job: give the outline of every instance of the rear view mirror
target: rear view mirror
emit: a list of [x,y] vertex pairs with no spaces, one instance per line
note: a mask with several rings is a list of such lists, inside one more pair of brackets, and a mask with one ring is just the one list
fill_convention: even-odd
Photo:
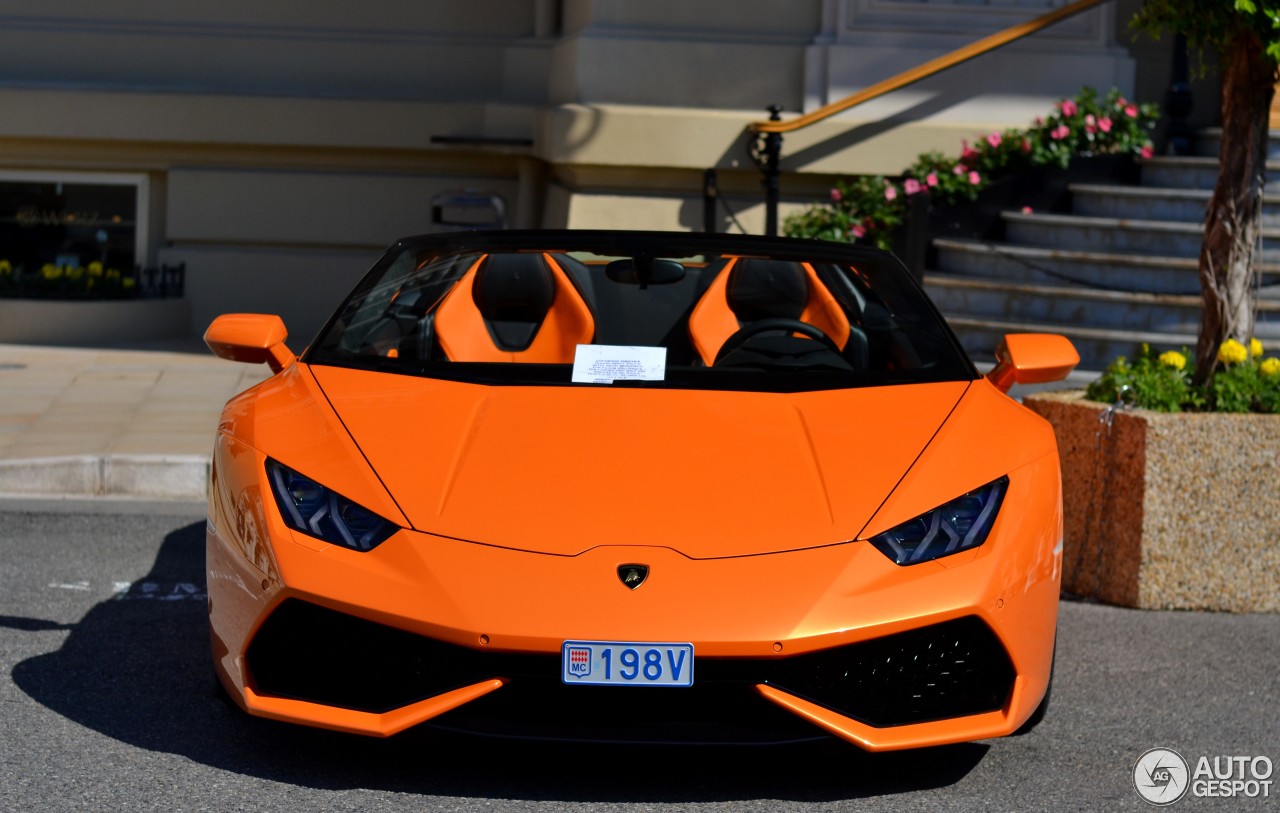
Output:
[[266,362],[274,372],[279,372],[296,358],[284,343],[287,333],[284,323],[279,316],[263,314],[225,314],[216,318],[204,334],[204,342],[216,356],[230,360],[256,364]]
[[1063,379],[1079,364],[1079,356],[1075,348],[1066,337],[1054,334],[1007,334],[996,352],[997,364],[986,377],[999,391],[1007,393],[1014,384],[1033,384],[1055,382]]
[[607,278],[616,283],[629,284],[636,284],[643,288],[650,284],[664,285],[678,282],[685,278],[685,267],[680,263],[674,260],[638,257],[612,261],[605,268]]

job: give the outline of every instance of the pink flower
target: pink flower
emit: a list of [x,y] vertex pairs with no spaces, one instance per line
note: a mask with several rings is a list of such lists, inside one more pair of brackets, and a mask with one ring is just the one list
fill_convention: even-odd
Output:
[[953,168],[953,172],[955,175],[963,177],[967,171],[967,168],[962,164],[958,164]]
[[884,193],[885,200],[890,201],[896,199],[898,193],[896,188],[890,183],[886,182]]
[[1139,115],[1139,111],[1136,105],[1129,104],[1123,109],[1126,115],[1131,118],[1135,118]]
[[968,180],[971,185],[979,185],[981,182],[981,178],[978,172],[974,171],[970,171],[968,175]]
[[1021,213],[1026,214],[1032,214],[1034,211],[1031,206],[1023,206],[1021,209]]
[[1151,158],[1154,155],[1153,146],[1149,143],[1142,147],[1140,154],[1142,158],[1147,159]]
[[1113,124],[1112,120],[1108,117],[1103,117],[1098,120],[1098,128],[1104,133],[1108,133],[1112,130]]
[[1023,138],[1021,145],[1021,148],[1024,153],[1028,153],[1032,152],[1032,142],[1028,139]]
[[1066,138],[1070,133],[1070,129],[1065,125],[1060,125],[1050,132],[1051,138],[1055,140],[1061,140]]
[[994,132],[986,136],[986,140],[990,147],[995,148],[999,147],[1002,141],[1001,134]]
[[836,188],[832,188],[830,191],[830,197],[833,202],[839,202],[842,200],[843,196],[840,190]]
[[962,143],[962,148],[961,161],[971,161],[979,157],[977,151],[971,148],[968,141],[964,140]]
[[1060,104],[1060,109],[1063,115],[1069,117],[1074,116],[1078,111],[1077,105],[1071,100],[1063,100]]
[[922,191],[923,187],[918,181],[912,178],[909,178],[904,181],[904,190],[908,196],[914,195]]
[[925,177],[925,182],[928,187],[935,187],[938,185],[939,181],[936,173],[931,172]]
[[850,232],[854,238],[859,239],[865,236],[866,230],[862,224],[856,224],[851,227]]
[[1037,116],[1035,119],[1035,124],[1038,128],[1045,124],[1043,117]]

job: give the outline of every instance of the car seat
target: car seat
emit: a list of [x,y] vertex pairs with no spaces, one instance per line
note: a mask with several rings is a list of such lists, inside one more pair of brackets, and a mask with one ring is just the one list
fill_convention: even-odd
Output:
[[858,370],[866,367],[866,336],[859,330],[851,326],[844,310],[822,283],[809,263],[749,258],[734,258],[705,291],[689,317],[689,331],[694,346],[705,365],[713,366],[721,348],[729,338],[750,323],[765,319],[793,319],[812,325],[827,335]]
[[591,310],[556,261],[547,254],[488,254],[476,261],[444,299],[434,315],[435,338],[450,361],[473,362],[572,363],[578,344],[591,342],[596,328]]

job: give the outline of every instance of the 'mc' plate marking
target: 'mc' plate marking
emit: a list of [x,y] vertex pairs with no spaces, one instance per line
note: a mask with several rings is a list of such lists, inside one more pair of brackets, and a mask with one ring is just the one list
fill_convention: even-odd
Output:
[[617,642],[610,641],[566,641],[562,647],[562,681],[567,684],[605,685],[668,686],[687,687],[693,685],[694,653],[692,644],[684,643]]

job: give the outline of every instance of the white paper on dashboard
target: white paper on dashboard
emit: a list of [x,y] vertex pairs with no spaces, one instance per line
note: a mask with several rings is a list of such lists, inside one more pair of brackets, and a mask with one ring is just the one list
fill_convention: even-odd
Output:
[[608,384],[620,380],[661,380],[665,379],[666,347],[588,345],[578,344],[571,378],[573,383],[599,383]]

